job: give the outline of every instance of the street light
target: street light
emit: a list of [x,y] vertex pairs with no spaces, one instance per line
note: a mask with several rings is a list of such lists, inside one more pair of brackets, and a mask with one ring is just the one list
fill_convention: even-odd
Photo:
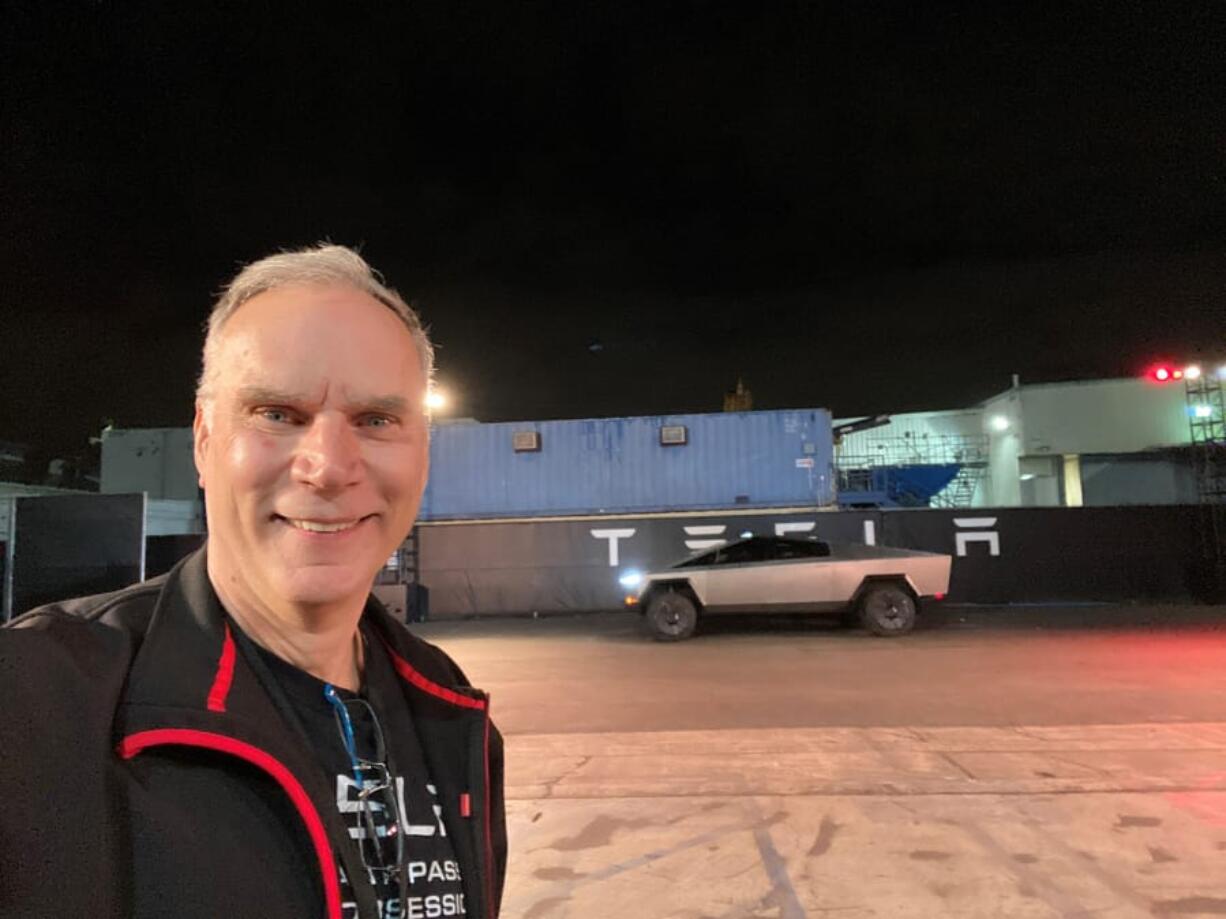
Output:
[[427,408],[431,411],[437,411],[446,407],[448,401],[446,395],[441,391],[432,387],[427,394],[425,400]]
[[1010,427],[1009,418],[999,415],[993,417],[991,420],[991,425],[992,429],[998,432],[1004,432]]

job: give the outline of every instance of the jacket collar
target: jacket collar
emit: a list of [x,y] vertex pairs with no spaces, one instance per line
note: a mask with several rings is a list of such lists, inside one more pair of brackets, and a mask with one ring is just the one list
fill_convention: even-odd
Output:
[[[215,714],[249,715],[259,719],[272,713],[261,685],[234,649],[227,618],[207,574],[207,544],[176,565],[165,578],[143,641],[133,660],[122,703],[126,706],[169,708]],[[484,694],[467,686],[458,685],[439,655],[426,653],[424,644],[409,633],[372,597],[362,615],[383,643],[410,696],[421,696],[423,704],[442,704],[460,711],[484,711],[486,704]]]

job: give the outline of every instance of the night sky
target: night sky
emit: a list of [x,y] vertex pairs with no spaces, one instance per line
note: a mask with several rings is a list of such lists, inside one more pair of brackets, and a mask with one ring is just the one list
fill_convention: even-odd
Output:
[[1226,358],[1226,13],[1220,4],[1038,4],[802,3],[511,3],[413,0],[336,6],[80,2],[5,4],[0,39],[0,439],[72,451],[111,418],[118,426],[187,425],[203,323],[215,291],[244,260],[324,239],[356,246],[421,310],[439,345],[439,378],[458,398],[457,413],[488,421],[720,410],[722,393],[742,374],[760,408],[828,406],[837,416],[965,406],[1007,387],[1012,372],[1031,382],[1138,373],[1151,358]]

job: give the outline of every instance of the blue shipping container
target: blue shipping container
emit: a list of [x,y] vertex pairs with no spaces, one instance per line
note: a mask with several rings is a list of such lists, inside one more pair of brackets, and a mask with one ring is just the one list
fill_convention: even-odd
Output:
[[[793,410],[485,424],[444,424],[435,426],[432,437],[430,479],[419,517],[424,521],[766,507],[819,507],[834,504],[832,417],[825,409]],[[662,428],[684,428],[685,444],[662,445]],[[535,432],[539,449],[515,452],[514,437]]]

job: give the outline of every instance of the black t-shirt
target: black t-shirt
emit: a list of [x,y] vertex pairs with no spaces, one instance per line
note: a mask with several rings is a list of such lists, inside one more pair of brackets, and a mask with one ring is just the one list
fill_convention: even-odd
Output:
[[[373,699],[400,700],[404,695],[380,641],[365,639],[365,670],[362,694],[356,694],[336,687],[336,693],[346,704],[354,734],[355,749],[361,759],[375,759],[375,726],[368,713],[373,709],[385,741],[385,761],[389,768],[401,818],[403,838],[403,878],[377,870],[367,875],[377,894],[381,919],[439,919],[466,915],[460,868],[442,819],[441,811],[407,704],[375,708]],[[320,764],[332,781],[337,808],[358,851],[367,832],[359,796],[358,776],[366,785],[379,780],[378,770],[362,771],[356,778],[333,707],[325,695],[327,684],[252,643],[296,714]],[[391,865],[396,848],[386,832],[395,825],[395,816],[383,793],[370,797],[367,811],[380,838],[380,851]],[[357,919],[359,910],[350,884],[339,862],[343,919]],[[401,882],[406,892],[401,904]]]

